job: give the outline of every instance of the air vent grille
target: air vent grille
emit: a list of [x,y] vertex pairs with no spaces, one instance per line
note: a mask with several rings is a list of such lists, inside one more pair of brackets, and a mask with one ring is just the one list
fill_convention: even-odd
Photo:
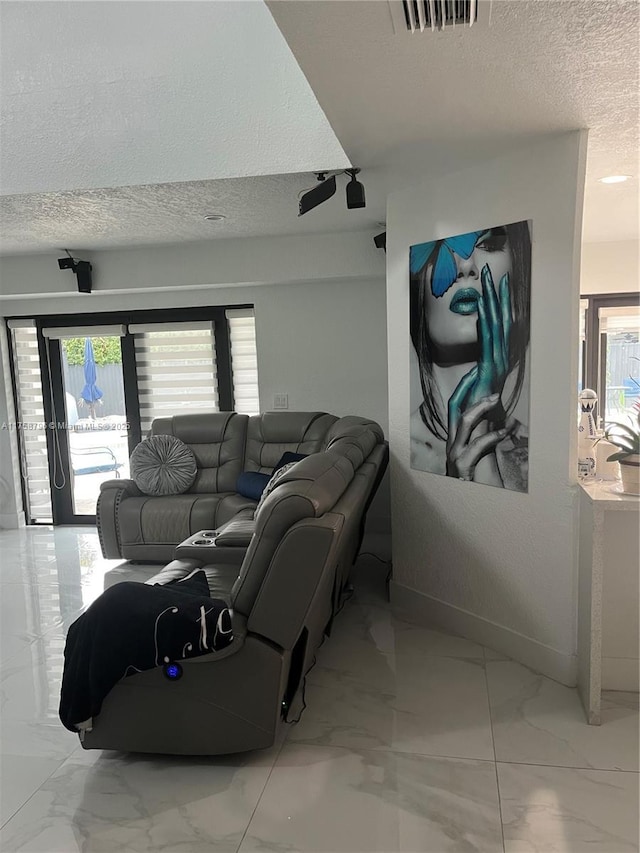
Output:
[[476,21],[477,13],[477,0],[402,0],[402,3],[407,30],[411,32],[440,29],[446,26],[470,26]]

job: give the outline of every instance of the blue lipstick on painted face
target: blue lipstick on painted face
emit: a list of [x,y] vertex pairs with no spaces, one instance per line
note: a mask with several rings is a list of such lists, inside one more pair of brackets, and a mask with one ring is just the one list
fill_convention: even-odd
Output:
[[470,315],[478,312],[478,302],[481,295],[473,288],[463,288],[456,293],[452,299],[449,307],[452,312],[464,315]]

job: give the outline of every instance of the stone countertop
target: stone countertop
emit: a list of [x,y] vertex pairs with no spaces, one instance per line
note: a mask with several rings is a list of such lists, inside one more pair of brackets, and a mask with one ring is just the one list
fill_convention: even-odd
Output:
[[578,485],[589,498],[600,506],[605,509],[636,511],[640,510],[640,496],[622,492],[622,485],[620,481],[604,480],[596,480],[590,481],[579,481]]

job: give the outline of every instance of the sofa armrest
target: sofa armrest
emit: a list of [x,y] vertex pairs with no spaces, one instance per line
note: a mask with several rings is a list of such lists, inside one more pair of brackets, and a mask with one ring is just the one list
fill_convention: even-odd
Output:
[[114,479],[106,481],[101,484],[96,510],[96,522],[102,553],[105,558],[112,559],[122,557],[122,552],[119,525],[119,507],[122,500],[128,497],[133,497],[143,495],[132,479]]
[[121,489],[125,492],[127,497],[140,496],[143,494],[132,479],[112,479],[102,482],[100,485],[101,492]]
[[202,565],[219,566],[236,566],[236,577],[252,538],[255,525],[253,518],[254,508],[245,508],[239,512],[231,519],[213,530],[203,530],[190,536],[176,547],[174,553],[174,558],[178,560],[194,560]]
[[253,516],[253,512],[246,514],[240,513],[234,518],[217,528],[214,542],[217,547],[235,547],[248,548],[255,531],[256,523]]

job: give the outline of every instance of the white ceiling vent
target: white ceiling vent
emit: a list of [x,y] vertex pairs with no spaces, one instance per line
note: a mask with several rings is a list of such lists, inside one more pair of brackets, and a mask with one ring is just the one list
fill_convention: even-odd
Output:
[[441,30],[446,27],[467,26],[473,25],[477,18],[477,0],[389,0],[395,34],[405,31],[412,32],[430,30]]

